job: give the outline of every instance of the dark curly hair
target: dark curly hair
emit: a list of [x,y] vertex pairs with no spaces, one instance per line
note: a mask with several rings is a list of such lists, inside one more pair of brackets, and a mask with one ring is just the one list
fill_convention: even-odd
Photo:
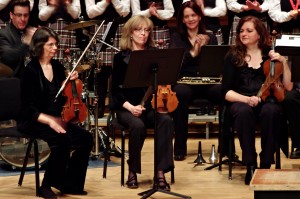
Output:
[[247,55],[247,47],[241,42],[240,37],[240,31],[242,26],[247,22],[253,22],[255,30],[256,30],[260,37],[258,44],[259,49],[263,50],[264,51],[265,49],[269,49],[271,45],[270,35],[265,25],[261,20],[256,17],[252,16],[246,16],[241,19],[238,24],[236,30],[236,43],[237,44],[232,47],[232,51],[234,59],[234,64],[239,67],[244,65],[246,64],[245,59],[245,57],[250,55]]

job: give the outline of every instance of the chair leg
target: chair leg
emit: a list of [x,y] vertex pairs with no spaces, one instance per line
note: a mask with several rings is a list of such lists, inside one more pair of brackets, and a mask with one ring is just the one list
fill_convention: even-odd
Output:
[[[104,152],[104,159],[103,174],[103,178],[106,178],[107,172],[107,166],[109,158],[109,153],[108,149],[109,151],[108,147],[105,147]],[[106,139],[105,142],[106,142],[106,146],[108,146],[108,139]]]
[[39,159],[38,144],[37,139],[35,139],[33,140],[34,144],[34,150],[35,166],[35,170],[36,186],[36,196],[39,196],[40,183],[39,172]]
[[19,186],[22,186],[22,181],[23,183],[24,176],[28,162],[30,152],[32,148],[32,144],[34,143],[34,139],[32,139],[30,138],[29,140],[27,149],[23,164],[21,171],[21,172],[18,183]]
[[171,184],[174,184],[175,182],[174,169],[172,169],[171,172]]
[[124,173],[125,167],[124,169],[125,165],[124,166],[125,162],[125,132],[126,131],[122,130],[121,147],[122,151],[121,162],[121,186],[124,186]]
[[281,165],[280,154],[280,148],[278,143],[276,143],[276,147],[275,158],[275,169],[281,169]]

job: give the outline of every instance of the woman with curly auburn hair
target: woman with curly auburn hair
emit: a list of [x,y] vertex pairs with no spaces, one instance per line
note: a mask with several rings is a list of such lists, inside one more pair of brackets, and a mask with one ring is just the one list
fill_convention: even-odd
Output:
[[225,99],[225,103],[228,108],[226,109],[233,122],[233,128],[237,130],[241,148],[243,161],[247,166],[247,172],[245,178],[245,184],[249,184],[252,178],[252,174],[257,167],[257,155],[255,147],[255,133],[256,123],[259,122],[261,129],[261,141],[260,164],[260,168],[269,169],[274,161],[275,144],[277,135],[279,135],[282,111],[280,104],[274,100],[267,100],[263,101],[257,94],[262,86],[266,79],[264,72],[264,64],[267,59],[275,60],[282,63],[283,69],[282,82],[286,90],[290,90],[293,85],[291,82],[291,73],[286,59],[278,53],[270,49],[270,37],[262,21],[257,18],[252,16],[248,16],[241,19],[237,27],[236,47],[234,45],[225,58],[225,62],[222,85],[222,94]]

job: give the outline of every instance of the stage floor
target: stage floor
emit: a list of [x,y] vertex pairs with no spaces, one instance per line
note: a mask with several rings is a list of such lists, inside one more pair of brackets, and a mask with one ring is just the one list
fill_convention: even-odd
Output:
[[[254,193],[249,186],[244,185],[244,179],[246,170],[245,166],[239,166],[235,165],[233,169],[233,180],[228,180],[228,168],[225,164],[221,173],[217,168],[209,171],[204,170],[209,164],[195,167],[193,162],[196,158],[198,150],[198,142],[202,141],[202,154],[205,160],[209,158],[212,144],[218,145],[217,138],[211,138],[207,139],[201,138],[189,138],[188,143],[188,155],[186,160],[179,162],[175,161],[175,184],[171,185],[171,191],[190,196],[195,199],[254,199]],[[120,187],[120,166],[113,167],[109,167],[107,171],[107,179],[102,179],[102,168],[94,168],[88,169],[85,188],[88,192],[88,196],[82,196],[66,195],[58,198],[75,199],[87,199],[94,198],[117,199],[121,198],[126,199],[141,198],[137,194],[151,188],[153,176],[153,139],[151,135],[146,140],[142,153],[142,174],[138,175],[140,187],[136,190],[132,190],[125,187]],[[0,177],[0,198],[6,198],[31,199],[35,198],[35,187],[34,174],[26,174],[21,188],[17,184],[19,176],[14,176]],[[282,168],[287,169],[299,169],[300,165],[300,160],[294,160],[288,159],[281,153]],[[162,193],[156,193],[150,197],[153,199],[172,199],[177,197]],[[241,157],[241,153],[238,140],[235,138],[237,154]],[[260,151],[260,139],[257,137],[257,150]],[[117,163],[121,162],[119,158],[112,157],[112,161]],[[166,174],[167,180],[170,182],[170,175]],[[125,175],[127,179],[127,166],[126,164]],[[41,173],[41,180],[44,174]],[[120,142],[117,139],[117,144]]]

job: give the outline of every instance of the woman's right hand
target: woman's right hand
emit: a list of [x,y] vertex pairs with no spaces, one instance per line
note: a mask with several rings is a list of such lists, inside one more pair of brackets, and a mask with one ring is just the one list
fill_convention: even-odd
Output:
[[58,133],[66,133],[66,124],[62,119],[61,117],[51,117],[49,120],[49,125],[52,129]]
[[261,98],[256,96],[250,96],[248,99],[247,104],[252,107],[256,107],[261,101]]
[[143,106],[139,105],[135,106],[132,106],[130,110],[130,111],[134,116],[138,117],[142,115],[142,111],[146,110]]
[[209,40],[210,39],[208,35],[202,34],[198,34],[196,37],[193,47],[191,50],[191,55],[194,57],[198,56],[200,53],[202,45],[203,46],[208,44]]

